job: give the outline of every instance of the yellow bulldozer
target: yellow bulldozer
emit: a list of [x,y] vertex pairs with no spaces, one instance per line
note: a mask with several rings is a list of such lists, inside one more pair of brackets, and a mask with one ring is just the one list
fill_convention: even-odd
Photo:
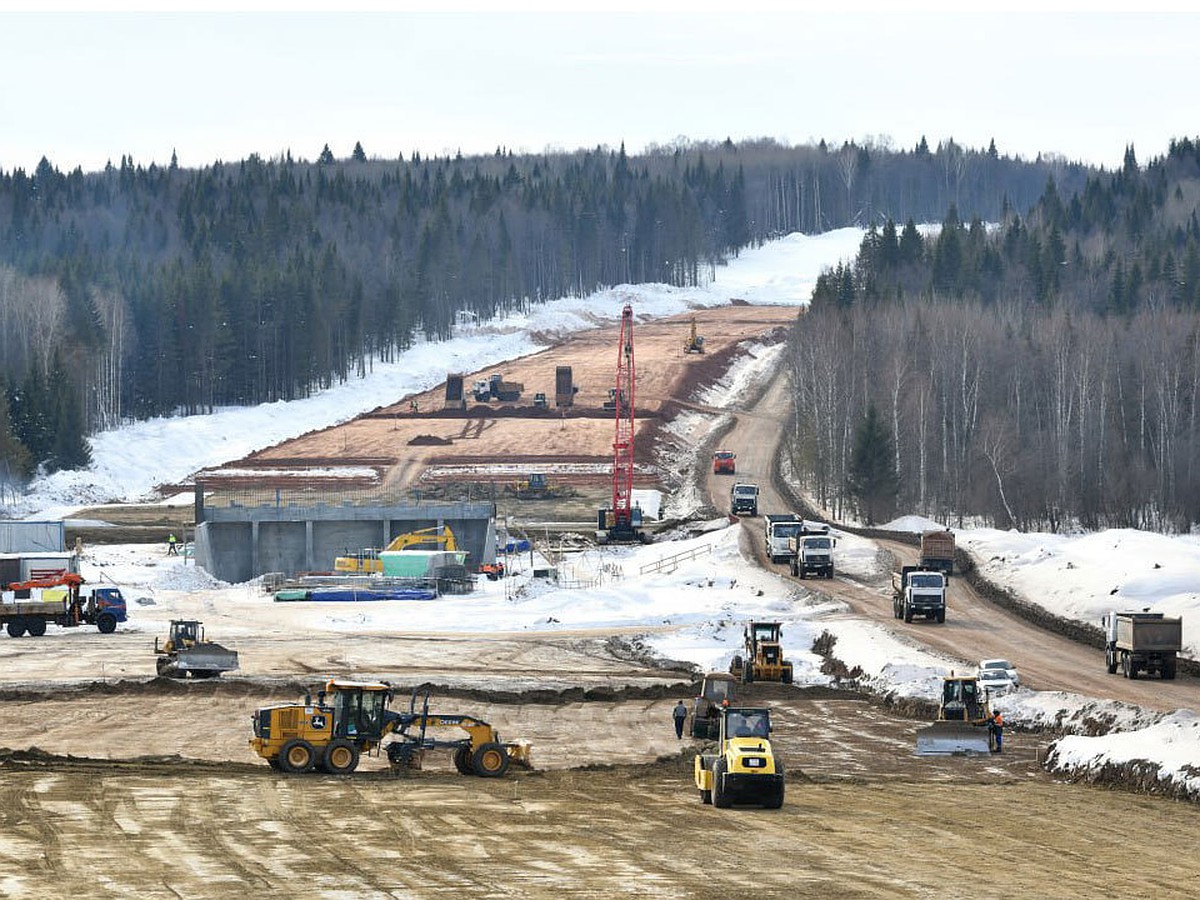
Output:
[[995,738],[991,730],[992,712],[987,689],[981,687],[976,675],[951,675],[943,678],[942,692],[937,721],[916,732],[916,751],[919,756],[982,754],[993,751]]
[[756,803],[766,808],[777,809],[784,805],[785,781],[782,763],[775,758],[768,736],[771,732],[769,708],[721,707],[719,718],[719,742],[715,752],[697,754],[694,759],[694,780],[702,802],[718,808],[727,808],[736,803]]
[[733,677],[744,683],[751,683],[755,681],[770,681],[791,684],[793,680],[793,664],[784,658],[781,642],[782,623],[776,622],[766,622],[752,621],[744,629],[744,655],[735,655],[731,661],[730,672]]
[[[362,754],[385,753],[394,768],[419,768],[426,750],[452,749],[454,765],[461,774],[495,778],[506,774],[511,763],[530,766],[530,745],[525,742],[503,742],[495,728],[474,716],[430,713],[428,693],[419,711],[415,692],[406,712],[389,709],[394,693],[388,683],[329,680],[314,701],[310,693],[299,703],[262,707],[252,714],[253,735],[249,747],[276,769],[293,774],[306,773],[318,767],[329,774],[351,774],[358,766]],[[459,727],[467,733],[466,739],[439,740],[427,735],[430,728]]]
[[[435,545],[447,551],[455,551],[459,549],[454,533],[449,525],[441,525],[412,531],[399,535],[388,544],[383,551],[397,551],[429,545]],[[334,564],[334,572],[348,574],[377,574],[383,572],[383,565],[379,549],[368,548],[354,554],[337,557]]]

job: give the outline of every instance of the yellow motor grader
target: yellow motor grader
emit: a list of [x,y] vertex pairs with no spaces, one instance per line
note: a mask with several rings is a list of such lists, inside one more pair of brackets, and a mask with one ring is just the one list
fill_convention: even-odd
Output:
[[[253,737],[249,740],[250,748],[276,769],[290,773],[306,773],[318,767],[329,774],[349,774],[357,769],[361,755],[383,751],[394,768],[419,768],[425,751],[436,749],[452,749],[455,767],[461,774],[495,778],[504,775],[512,762],[528,767],[530,763],[530,744],[523,742],[503,742],[494,727],[473,716],[430,713],[427,693],[419,710],[415,692],[406,712],[388,709],[394,695],[389,683],[329,680],[314,701],[310,693],[300,703],[262,707],[252,714]],[[437,740],[427,734],[428,729],[455,726],[465,730],[468,737],[455,740]]]

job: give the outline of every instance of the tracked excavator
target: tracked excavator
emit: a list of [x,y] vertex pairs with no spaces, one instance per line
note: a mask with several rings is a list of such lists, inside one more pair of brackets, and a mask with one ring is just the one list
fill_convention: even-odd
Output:
[[[415,530],[399,535],[388,544],[383,551],[398,551],[427,544],[434,545],[448,551],[458,551],[458,544],[454,533],[448,524]],[[351,555],[342,556],[335,559],[334,568],[335,572],[349,574],[378,574],[383,572],[383,563],[378,549],[368,548]]]
[[[309,693],[300,703],[263,707],[252,713],[253,736],[249,747],[276,769],[295,774],[309,772],[318,767],[329,774],[349,774],[357,769],[362,754],[386,753],[389,763],[395,768],[419,768],[427,750],[451,749],[455,766],[461,774],[500,778],[512,763],[530,767],[530,745],[525,742],[504,742],[492,725],[470,715],[430,713],[428,693],[418,709],[417,694],[413,694],[407,712],[389,709],[394,692],[387,682],[357,682],[330,679],[314,700]],[[432,737],[429,730],[455,726],[466,732],[466,738],[445,740]]]

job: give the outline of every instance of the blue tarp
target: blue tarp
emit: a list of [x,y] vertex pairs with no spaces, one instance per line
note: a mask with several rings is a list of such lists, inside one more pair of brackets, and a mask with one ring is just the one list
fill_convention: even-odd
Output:
[[282,591],[274,597],[277,602],[305,600],[316,602],[360,602],[398,600],[419,601],[432,600],[437,597],[437,592],[432,589],[413,588],[361,589],[330,587],[328,588],[314,588],[304,592],[305,597],[289,596],[279,596],[283,594],[295,595],[296,591]]

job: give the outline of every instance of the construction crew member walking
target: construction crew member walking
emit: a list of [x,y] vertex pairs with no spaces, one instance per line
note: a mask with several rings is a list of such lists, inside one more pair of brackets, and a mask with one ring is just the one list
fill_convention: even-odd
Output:
[[685,720],[687,715],[687,710],[684,701],[680,700],[673,710],[673,717],[677,739],[682,739]]
[[995,748],[994,752],[1002,753],[1003,719],[1001,713],[996,711],[989,725],[995,740]]

